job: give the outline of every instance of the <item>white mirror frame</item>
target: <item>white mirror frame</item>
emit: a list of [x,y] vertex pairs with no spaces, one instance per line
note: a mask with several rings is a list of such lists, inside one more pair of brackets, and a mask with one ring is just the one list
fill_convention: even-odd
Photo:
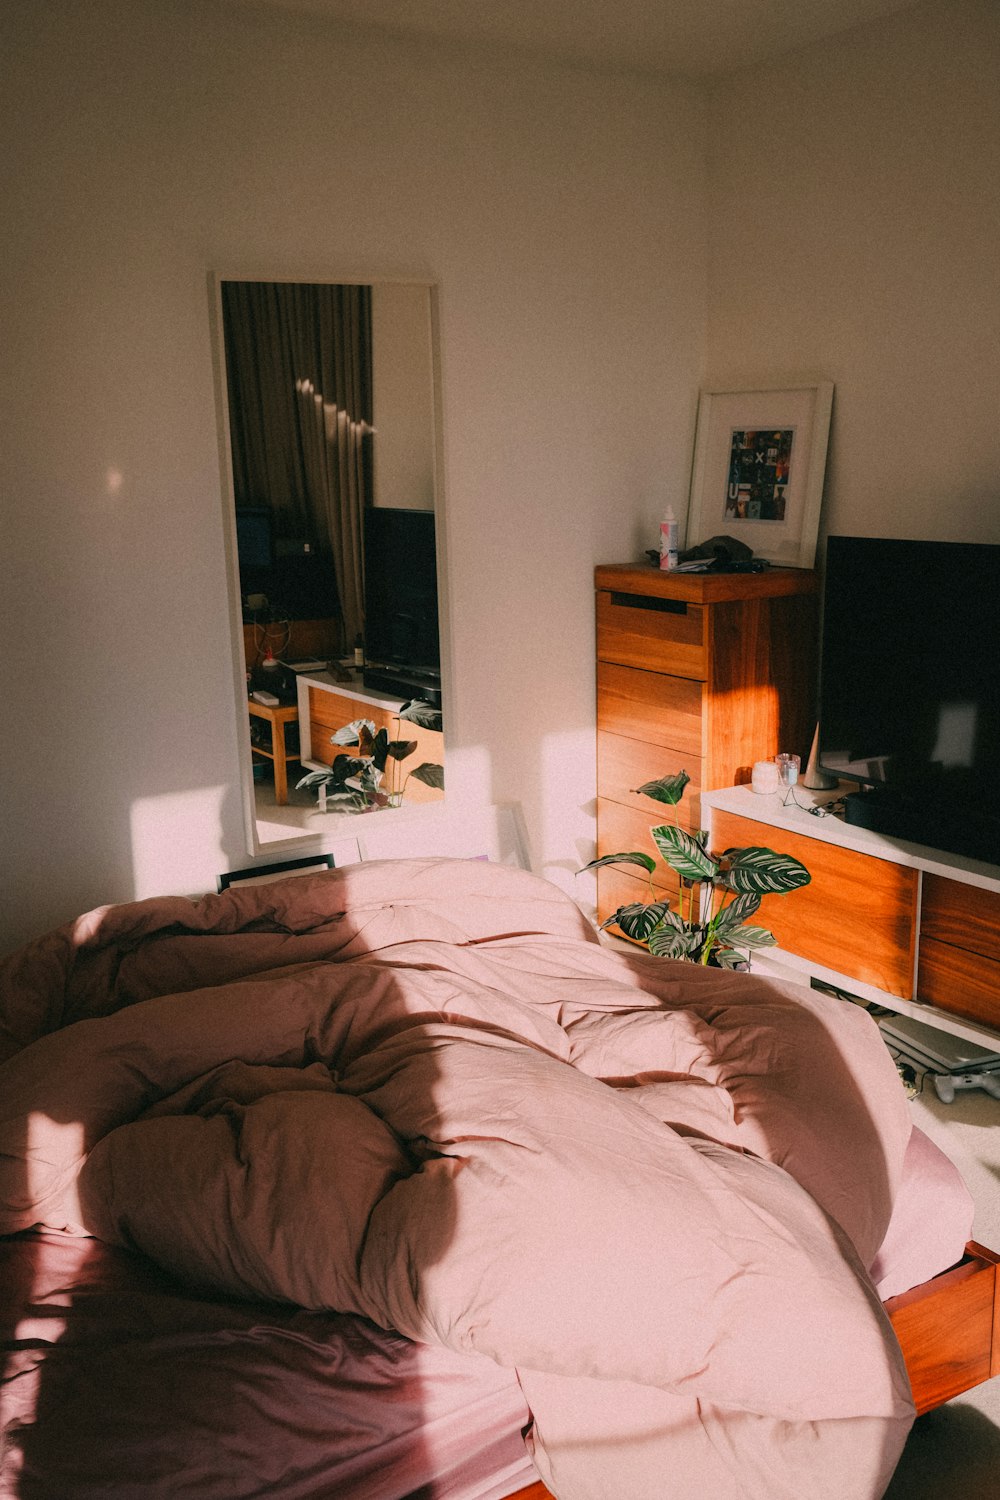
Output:
[[[452,661],[446,555],[443,416],[440,349],[440,296],[438,284],[421,275],[366,276],[276,271],[272,267],[265,271],[215,271],[210,274],[210,312],[220,461],[222,513],[233,686],[233,709],[238,739],[237,775],[243,808],[247,851],[251,858],[291,855],[305,851],[333,851],[345,841],[357,840],[367,818],[391,817],[395,828],[414,820],[441,821],[444,802],[369,814],[323,813],[324,829],[261,842],[257,824],[249,718],[245,710],[246,683],[243,641],[243,617],[237,544],[236,519],[222,307],[222,283],[240,281],[357,285],[402,284],[425,287],[429,298],[433,424],[434,503],[442,693],[447,709],[444,731],[445,765],[449,758],[449,725],[453,720]],[[378,827],[382,845],[389,828]]]

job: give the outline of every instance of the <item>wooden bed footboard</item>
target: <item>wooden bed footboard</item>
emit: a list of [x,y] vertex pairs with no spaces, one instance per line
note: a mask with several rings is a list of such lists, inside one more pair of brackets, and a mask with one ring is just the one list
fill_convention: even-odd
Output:
[[[918,1415],[923,1414],[1000,1373],[1000,1280],[1000,1254],[970,1240],[960,1263],[929,1281],[886,1301],[885,1305],[905,1358]],[[538,1481],[510,1495],[509,1500],[554,1500],[542,1482]]]
[[970,1240],[960,1263],[932,1280],[886,1301],[885,1305],[904,1354],[918,1415],[930,1410],[1000,1373],[1000,1307],[997,1272],[1000,1254]]

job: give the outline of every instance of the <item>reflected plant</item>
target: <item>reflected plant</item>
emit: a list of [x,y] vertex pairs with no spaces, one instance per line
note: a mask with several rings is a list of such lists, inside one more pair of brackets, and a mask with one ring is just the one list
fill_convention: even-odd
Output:
[[443,724],[442,711],[421,700],[411,700],[401,706],[395,716],[395,738],[390,739],[386,728],[377,729],[370,719],[357,719],[337,730],[331,737],[332,745],[357,746],[357,754],[338,754],[329,769],[309,773],[297,782],[297,789],[314,789],[325,792],[327,807],[337,811],[360,812],[401,805],[408,781],[412,779],[440,790],[444,789],[444,768],[439,764],[424,762],[403,775],[401,763],[417,751],[417,741],[402,738],[402,723],[411,722],[427,729],[441,730]]
[[653,955],[732,969],[746,966],[750,951],[776,944],[772,932],[747,921],[756,913],[765,895],[784,894],[811,882],[809,871],[797,860],[764,847],[730,848],[715,857],[707,851],[708,833],[702,829],[695,835],[678,827],[676,809],[691,778],[683,771],[644,784],[633,790],[674,808],[674,822],[650,828],[651,838],[665,864],[679,876],[680,892],[675,911],[667,898],[656,899],[653,878],[658,862],[646,852],[633,851],[604,856],[588,862],[584,870],[614,865],[637,865],[647,871],[649,900],[622,905],[600,925],[602,931],[616,926],[621,935],[647,948]]

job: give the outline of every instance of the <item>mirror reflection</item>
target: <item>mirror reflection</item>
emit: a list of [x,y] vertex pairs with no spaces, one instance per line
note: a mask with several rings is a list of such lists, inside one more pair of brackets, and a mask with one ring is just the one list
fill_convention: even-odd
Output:
[[[443,745],[435,517],[436,396],[431,328],[431,290],[426,284],[265,282],[233,279],[219,283],[249,747],[246,794],[253,808],[257,848],[308,833],[331,833],[330,814],[388,810],[443,797]],[[352,831],[346,819],[337,834]]]

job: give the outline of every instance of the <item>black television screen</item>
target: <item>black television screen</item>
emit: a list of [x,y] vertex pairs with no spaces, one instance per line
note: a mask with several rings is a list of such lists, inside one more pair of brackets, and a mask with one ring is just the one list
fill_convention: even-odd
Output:
[[435,522],[433,511],[372,506],[365,514],[364,543],[365,571],[364,575],[366,683],[380,667],[392,669],[405,689],[408,676],[437,676],[440,668]]
[[270,568],[274,559],[274,546],[272,530],[272,513],[269,507],[243,507],[236,510],[237,547],[240,570]]
[[847,819],[907,840],[1000,864],[1000,650],[996,618],[1000,602],[1000,545],[833,536],[827,539],[819,707],[822,768],[866,790],[848,799]]

